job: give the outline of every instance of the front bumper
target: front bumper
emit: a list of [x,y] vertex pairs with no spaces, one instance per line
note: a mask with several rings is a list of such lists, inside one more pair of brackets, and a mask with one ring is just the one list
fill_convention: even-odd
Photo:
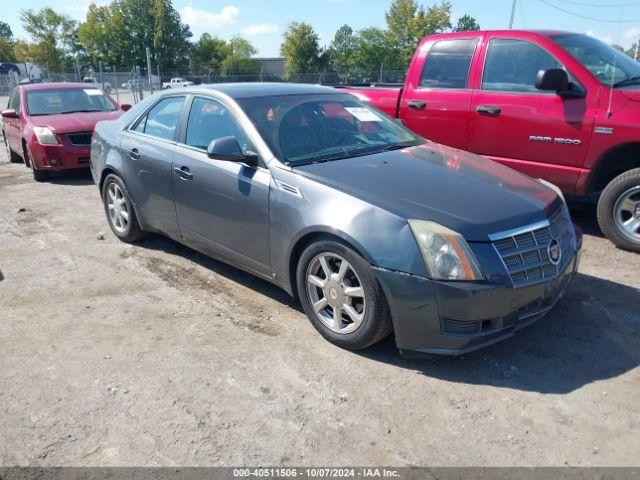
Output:
[[442,282],[404,273],[379,268],[375,269],[390,306],[393,319],[396,343],[402,355],[407,357],[431,354],[460,355],[492,344],[510,337],[516,332],[543,317],[561,299],[578,269],[582,239],[581,231],[576,230],[576,252],[566,263],[562,272],[552,279],[531,285],[517,288],[504,282]]
[[32,144],[29,150],[34,164],[38,170],[60,170],[84,168],[89,168],[90,152],[90,146],[75,146],[62,144],[56,145],[48,145]]

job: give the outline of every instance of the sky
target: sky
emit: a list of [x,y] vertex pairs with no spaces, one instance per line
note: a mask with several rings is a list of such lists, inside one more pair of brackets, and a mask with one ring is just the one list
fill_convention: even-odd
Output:
[[[305,21],[313,25],[320,36],[322,46],[328,46],[336,31],[342,24],[348,24],[355,30],[371,26],[385,27],[384,15],[391,1],[385,0],[173,0],[174,7],[179,11],[183,21],[190,26],[195,38],[205,31],[226,39],[236,34],[242,34],[258,48],[258,56],[265,57],[278,56],[283,32],[290,21]],[[640,33],[640,0],[517,0],[513,28],[537,28],[566,30],[590,34],[607,42],[629,47],[635,41]],[[107,4],[108,0],[0,0],[4,5],[1,19],[9,23],[17,38],[29,39],[28,34],[23,29],[19,19],[21,10],[49,6],[78,20],[82,20],[90,3]],[[477,19],[483,29],[500,29],[508,27],[513,0],[451,0],[453,24],[461,15],[468,14]],[[426,6],[433,4],[434,0],[418,1]],[[568,12],[592,19],[580,18]]]

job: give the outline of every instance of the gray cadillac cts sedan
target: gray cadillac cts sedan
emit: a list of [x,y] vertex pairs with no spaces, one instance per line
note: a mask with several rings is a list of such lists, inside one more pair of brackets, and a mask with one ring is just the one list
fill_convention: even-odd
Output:
[[397,346],[405,356],[421,352],[459,354],[500,341],[546,314],[563,294],[577,267],[582,234],[574,228],[562,195],[551,185],[528,177],[486,159],[424,140],[350,94],[321,86],[258,83],[214,85],[171,90],[151,96],[116,120],[99,123],[92,140],[91,167],[111,229],[122,241],[135,242],[147,232],[157,232],[266,279],[298,297],[313,326],[329,341],[348,349],[366,348],[394,331]]

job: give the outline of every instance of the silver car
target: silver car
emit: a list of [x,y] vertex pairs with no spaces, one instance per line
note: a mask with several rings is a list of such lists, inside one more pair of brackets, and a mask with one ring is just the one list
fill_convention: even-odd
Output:
[[256,83],[201,86],[160,92],[137,105],[117,120],[98,123],[92,141],[91,170],[102,197],[107,220],[116,237],[131,243],[154,231],[257,275],[298,297],[313,326],[328,340],[344,348],[362,349],[393,333],[402,354],[429,353],[460,354],[501,340],[546,314],[562,296],[577,268],[582,235],[573,225],[561,194],[554,187],[472,154],[435,144],[415,135],[374,108],[337,89],[306,85]]

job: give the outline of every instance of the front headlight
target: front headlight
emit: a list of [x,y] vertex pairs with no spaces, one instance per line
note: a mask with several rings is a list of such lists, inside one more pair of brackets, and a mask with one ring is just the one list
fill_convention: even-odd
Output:
[[409,224],[420,249],[431,278],[438,280],[483,280],[484,276],[474,255],[466,241],[460,234],[434,222],[415,220],[409,220]]
[[37,126],[33,128],[33,129],[39,143],[43,145],[52,145],[58,144],[57,138],[51,129],[47,127],[41,127]]

